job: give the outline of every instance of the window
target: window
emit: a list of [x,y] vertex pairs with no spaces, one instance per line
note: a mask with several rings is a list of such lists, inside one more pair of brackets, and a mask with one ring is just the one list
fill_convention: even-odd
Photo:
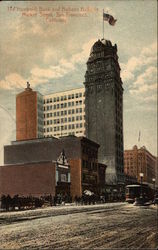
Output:
[[72,99],[74,99],[74,94],[72,94]]
[[82,93],[79,93],[79,97],[82,97]]
[[79,109],[81,114],[82,111],[82,108]]
[[57,116],[61,115],[60,114],[60,112],[57,112]]
[[71,106],[71,102],[68,102],[68,106],[70,107]]
[[72,106],[74,106],[74,102],[72,102]]
[[80,123],[80,129],[82,127],[82,123]]
[[75,120],[73,116],[72,118],[72,122]]
[[54,118],[56,116],[56,112],[54,112]]
[[82,120],[82,116],[80,116],[80,120]]
[[63,96],[61,96],[61,101],[63,101]]
[[57,104],[57,109],[59,109],[59,104]]
[[52,98],[50,98],[50,103],[52,103]]
[[71,110],[68,110],[68,114],[71,114]]
[[67,129],[67,125],[65,125],[64,127],[65,131]]
[[56,105],[54,105],[54,109],[56,109]]
[[63,108],[63,103],[61,103],[61,108]]
[[68,120],[68,122],[71,122],[71,117],[69,117]]
[[65,118],[65,122],[67,122],[67,118]]
[[57,131],[55,126],[54,128],[54,132]]
[[65,112],[61,111],[61,115],[65,114],[63,113]]
[[65,109],[64,114],[65,115],[67,115],[67,111]]
[[61,174],[60,178],[61,176],[61,182],[67,182],[67,178],[66,174]]
[[49,120],[47,120],[47,125],[49,125]]
[[79,105],[82,105],[82,100],[80,100],[79,103]]
[[56,97],[54,97],[54,102],[56,102]]
[[57,97],[57,101],[59,101],[59,97]]
[[72,114],[74,114],[74,109],[72,109]]
[[76,112],[77,114],[79,110],[79,109],[77,107]]
[[68,128],[71,129],[71,125],[69,125]]
[[76,116],[76,121],[80,120],[79,119],[79,116]]
[[71,95],[68,95],[68,99],[71,99]]
[[64,108],[68,107],[67,106],[67,103],[64,103]]
[[76,105],[80,104],[78,103],[80,102],[76,101]]
[[64,96],[64,100],[67,100],[67,96]]
[[49,128],[47,128],[47,132],[49,132]]
[[74,129],[75,128],[73,123],[72,125],[72,129]]
[[79,97],[77,92],[76,94],[76,98],[78,98]]
[[47,119],[49,117],[49,113],[47,113]]

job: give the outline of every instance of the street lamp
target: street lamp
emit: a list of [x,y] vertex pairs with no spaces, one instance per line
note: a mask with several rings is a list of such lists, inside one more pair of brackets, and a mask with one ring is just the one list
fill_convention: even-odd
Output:
[[140,173],[141,186],[140,198],[144,197],[143,196],[142,191],[142,182],[144,174],[142,173]]
[[153,182],[154,194],[155,196],[155,183],[156,179],[154,177],[152,180]]

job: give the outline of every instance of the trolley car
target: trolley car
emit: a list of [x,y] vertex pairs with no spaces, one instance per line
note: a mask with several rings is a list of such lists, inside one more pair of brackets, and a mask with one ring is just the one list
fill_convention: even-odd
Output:
[[131,185],[127,185],[126,188],[126,202],[130,203],[134,203],[135,199],[135,198],[139,198],[141,195],[142,193],[143,198],[147,201],[153,200],[154,198],[154,190],[150,188],[147,184],[142,184],[142,186],[138,184],[133,184]]

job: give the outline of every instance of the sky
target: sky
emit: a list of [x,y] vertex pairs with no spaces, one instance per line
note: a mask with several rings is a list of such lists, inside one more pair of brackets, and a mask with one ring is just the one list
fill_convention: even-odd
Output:
[[[127,1],[123,0],[112,0],[110,1],[6,1],[0,1],[0,109],[0,164],[3,165],[3,146],[9,144],[11,140],[16,140],[16,94],[24,90],[27,81],[29,81],[32,88],[42,94],[46,94],[74,88],[83,87],[84,77],[86,69],[86,63],[90,54],[90,50],[95,41],[103,38],[103,26],[102,15],[103,11],[112,15],[117,21],[114,26],[110,26],[108,22],[104,22],[104,38],[111,41],[113,45],[116,43],[118,47],[119,62],[121,69],[121,77],[123,82],[124,94],[124,149],[131,149],[134,145],[145,146],[152,154],[157,155],[157,4],[156,0],[144,1],[131,0]],[[138,142],[139,130],[140,132],[140,142]]]

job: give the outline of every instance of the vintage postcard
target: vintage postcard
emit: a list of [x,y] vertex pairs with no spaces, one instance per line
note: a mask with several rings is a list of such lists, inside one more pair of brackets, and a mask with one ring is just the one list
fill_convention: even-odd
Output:
[[136,249],[158,249],[158,177],[157,154],[157,0],[68,1],[5,1],[1,0],[0,8],[0,139],[0,249]]

